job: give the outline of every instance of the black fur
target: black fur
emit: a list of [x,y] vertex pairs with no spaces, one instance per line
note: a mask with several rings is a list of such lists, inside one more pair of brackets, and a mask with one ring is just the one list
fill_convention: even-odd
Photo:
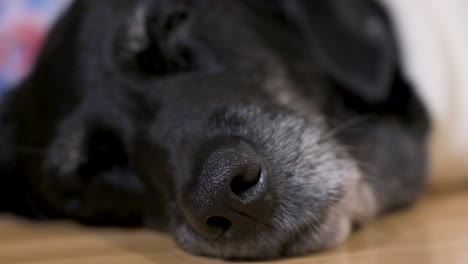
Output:
[[[145,226],[171,232],[181,246],[192,253],[227,258],[269,258],[306,253],[331,247],[342,240],[350,226],[364,222],[348,212],[347,208],[367,206],[351,201],[348,195],[360,196],[360,187],[370,186],[373,194],[370,199],[377,208],[357,208],[370,213],[368,217],[413,203],[424,188],[426,172],[426,135],[428,128],[426,113],[400,70],[397,47],[390,23],[383,10],[371,0],[348,1],[344,0],[251,0],[235,1],[178,0],[138,1],[116,0],[80,0],[75,3],[54,28],[33,73],[1,103],[0,136],[0,209],[39,219],[72,218],[88,224],[106,225]],[[259,156],[268,176],[268,191],[274,202],[262,224],[246,239],[209,240],[193,229],[194,202],[209,197],[197,190],[201,178],[206,172],[206,161],[215,150],[239,142],[247,142]]]

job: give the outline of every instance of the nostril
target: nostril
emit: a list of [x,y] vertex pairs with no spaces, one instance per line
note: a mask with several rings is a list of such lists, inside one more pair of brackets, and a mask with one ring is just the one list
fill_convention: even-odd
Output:
[[201,166],[201,172],[197,170],[193,182],[187,185],[187,191],[183,194],[182,208],[187,221],[194,230],[207,239],[223,241],[241,241],[259,232],[261,223],[270,223],[270,214],[273,204],[273,194],[269,194],[270,187],[268,164],[256,150],[253,145],[241,140],[236,140],[215,149],[201,155],[203,159],[195,166]]
[[214,217],[209,217],[206,222],[207,225],[211,227],[214,227],[220,229],[224,232],[225,232],[231,228],[232,224],[232,222],[228,219],[224,217],[218,216],[212,216]]
[[238,196],[242,195],[248,191],[256,185],[257,185],[260,180],[261,176],[261,169],[256,173],[251,175],[247,175],[243,174],[235,176],[231,182],[231,183],[230,187],[232,192]]

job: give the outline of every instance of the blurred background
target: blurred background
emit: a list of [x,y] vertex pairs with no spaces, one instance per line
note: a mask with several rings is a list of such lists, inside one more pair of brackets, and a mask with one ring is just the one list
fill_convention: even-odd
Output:
[[51,24],[71,2],[70,0],[0,0],[0,95],[10,88],[24,76],[28,73],[38,53],[46,35],[46,33]]

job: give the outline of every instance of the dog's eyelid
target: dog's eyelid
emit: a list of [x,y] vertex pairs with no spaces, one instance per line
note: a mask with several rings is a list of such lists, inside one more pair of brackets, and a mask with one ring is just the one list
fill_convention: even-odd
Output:
[[78,168],[78,173],[85,183],[90,181],[94,177],[100,174],[118,167],[124,167],[128,165],[129,159],[127,152],[121,138],[119,138],[118,134],[109,129],[98,127],[100,128],[95,128],[90,131],[85,142],[86,146],[86,161]]
[[163,28],[166,33],[170,32],[174,30],[188,20],[190,16],[189,12],[188,12],[184,10],[179,10],[181,11],[176,11],[168,17],[168,18],[165,23]]
[[177,9],[166,15],[162,22],[161,18],[154,15],[134,18],[117,33],[116,42],[116,52],[114,53],[118,64],[128,72],[140,74],[146,77],[164,77],[170,75],[193,71],[198,63],[196,62],[198,49],[200,45],[194,44],[195,40],[190,37],[186,25],[190,19],[191,15],[189,11],[184,9]]

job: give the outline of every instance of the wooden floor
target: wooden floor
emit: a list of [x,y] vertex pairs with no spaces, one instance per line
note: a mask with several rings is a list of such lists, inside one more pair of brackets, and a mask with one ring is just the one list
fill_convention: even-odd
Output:
[[[366,263],[394,264],[413,263],[436,264],[468,264],[468,187],[457,190],[448,190],[427,195],[412,209],[383,218],[354,234],[346,244],[334,251],[312,256],[280,261],[275,263],[341,264]],[[37,225],[3,215],[0,219],[0,264],[11,264],[15,263],[30,264],[134,264],[177,263],[222,263],[222,261],[193,257],[179,250],[171,239],[163,235],[140,231],[96,230],[81,227],[68,223]]]

